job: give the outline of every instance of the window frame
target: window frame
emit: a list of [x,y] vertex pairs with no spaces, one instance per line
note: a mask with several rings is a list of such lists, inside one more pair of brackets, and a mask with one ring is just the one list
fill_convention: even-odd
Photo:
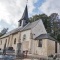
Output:
[[38,42],[38,47],[42,47],[42,40],[41,38]]
[[26,39],[26,34],[24,34],[23,37],[23,41],[27,40]]
[[16,44],[16,37],[14,40],[14,44]]

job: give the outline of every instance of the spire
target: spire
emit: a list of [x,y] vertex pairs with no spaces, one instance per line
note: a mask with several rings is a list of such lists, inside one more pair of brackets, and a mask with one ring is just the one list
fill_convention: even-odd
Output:
[[27,20],[28,22],[28,13],[27,4],[24,11],[24,12],[22,16],[21,20]]
[[[27,20],[28,22],[28,11],[27,4],[26,5],[26,6],[23,14],[21,20]],[[28,4],[28,0],[27,0],[26,4],[27,2]]]
[[[28,25],[28,19],[29,21],[28,16],[28,11],[27,4],[26,5],[26,6],[23,14],[21,18],[18,22],[19,23],[18,26],[20,27],[24,27],[27,23]],[[28,4],[28,0],[27,1]]]

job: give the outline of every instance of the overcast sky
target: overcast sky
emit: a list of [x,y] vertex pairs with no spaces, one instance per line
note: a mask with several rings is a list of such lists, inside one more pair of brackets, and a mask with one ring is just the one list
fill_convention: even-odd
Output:
[[[10,30],[15,28],[18,27],[18,21],[21,17],[25,8],[27,1],[27,0],[0,0],[0,32],[4,27],[8,27],[9,29]],[[28,0],[28,4],[27,3],[28,7],[29,17],[34,15],[37,14],[46,13],[44,14],[50,15],[52,13],[58,13],[60,16],[60,0]]]

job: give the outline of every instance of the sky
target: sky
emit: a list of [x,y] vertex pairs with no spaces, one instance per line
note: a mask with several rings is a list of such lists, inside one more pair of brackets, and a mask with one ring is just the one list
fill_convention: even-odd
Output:
[[28,0],[28,2],[27,4],[27,0],[0,0],[0,31],[4,28],[9,28],[9,30],[11,30],[18,27],[18,22],[22,16],[23,13],[25,8],[26,4],[28,5],[28,11],[29,17],[30,17],[36,14],[40,14],[44,13],[48,15],[48,16],[52,13],[58,13],[60,16],[60,0]]

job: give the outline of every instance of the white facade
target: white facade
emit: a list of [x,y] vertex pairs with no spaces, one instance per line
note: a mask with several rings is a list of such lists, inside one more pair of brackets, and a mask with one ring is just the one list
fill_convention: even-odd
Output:
[[[46,30],[43,24],[42,20],[39,20],[39,21],[35,26],[30,29],[25,30],[17,32],[8,36],[0,38],[0,43],[1,43],[2,40],[2,44],[0,44],[0,47],[2,49],[3,49],[6,39],[7,39],[6,47],[13,47],[13,48],[15,51],[16,53],[17,49],[17,43],[21,43],[21,48],[20,49],[23,54],[23,50],[24,51],[28,50],[28,54],[36,55],[40,55],[47,56],[55,53],[55,41],[53,41],[49,39],[42,39],[42,44],[41,42],[42,46],[41,47],[37,46],[39,45],[39,40],[34,40],[35,38],[42,34],[47,34]],[[14,45],[15,38],[16,40],[15,44]],[[59,51],[59,46],[58,48],[58,53]],[[58,43],[58,45],[59,45],[59,44]]]
[[47,34],[47,33],[43,24],[42,20],[40,19],[36,26],[34,26],[31,30],[32,35],[33,33],[33,39],[42,34]]

